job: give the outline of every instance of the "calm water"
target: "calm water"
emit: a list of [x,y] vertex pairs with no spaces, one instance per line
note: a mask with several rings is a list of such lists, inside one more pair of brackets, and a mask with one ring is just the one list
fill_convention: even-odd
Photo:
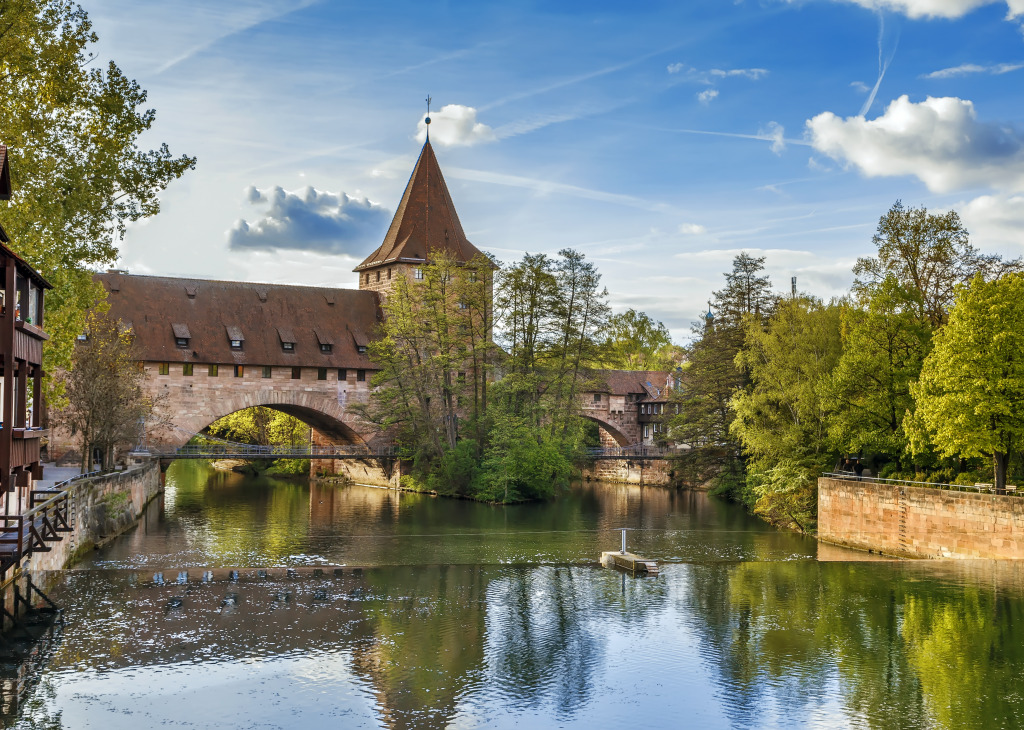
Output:
[[[1024,568],[1014,563],[869,562],[796,535],[776,532],[733,507],[700,494],[610,485],[584,485],[552,504],[502,508],[359,487],[327,488],[212,472],[200,463],[178,463],[170,470],[163,510],[156,504],[143,525],[74,571],[55,577],[50,594],[66,608],[66,621],[35,684],[7,714],[7,724],[27,728],[144,728],[155,727],[276,728],[747,727],[1012,728],[1024,726],[1024,618]],[[595,565],[600,551],[617,548],[619,526],[631,526],[630,547],[667,563],[658,578],[633,578]],[[298,566],[292,578],[279,569],[262,578],[257,568]],[[239,581],[225,581],[226,568],[239,568]],[[201,582],[203,569],[214,569],[215,581]],[[188,583],[175,583],[178,571],[188,569]]]

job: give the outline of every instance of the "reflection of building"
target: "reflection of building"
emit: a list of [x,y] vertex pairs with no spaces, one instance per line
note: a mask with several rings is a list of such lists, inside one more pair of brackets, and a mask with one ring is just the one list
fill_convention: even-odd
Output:
[[[0,226],[0,264],[3,268],[3,278],[0,290],[0,356],[2,360],[2,427],[0,431],[0,481],[5,497],[5,511],[10,513],[11,493],[17,487],[29,488],[33,479],[41,479],[40,440],[45,434],[41,427],[42,408],[42,344],[48,337],[43,330],[44,290],[52,288],[36,271],[7,247],[8,237]],[[6,147],[0,145],[0,199],[9,200],[11,196],[10,175]]]

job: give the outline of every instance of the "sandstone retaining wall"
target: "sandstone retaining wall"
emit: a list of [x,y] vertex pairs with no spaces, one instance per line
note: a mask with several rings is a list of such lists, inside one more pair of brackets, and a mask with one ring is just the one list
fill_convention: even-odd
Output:
[[158,461],[150,460],[123,471],[102,475],[75,486],[72,522],[73,533],[64,533],[61,541],[49,542],[50,551],[33,553],[23,561],[22,569],[29,572],[58,570],[69,566],[79,554],[120,534],[136,523],[147,504],[162,491],[160,467]]
[[930,488],[827,478],[820,478],[818,500],[818,535],[821,540],[898,556],[922,558],[1024,558],[1024,497],[953,491]]
[[605,459],[595,461],[592,465],[583,469],[583,477],[587,480],[594,480],[633,484],[642,484],[654,486],[669,486],[671,482],[672,463],[668,460],[642,459]]

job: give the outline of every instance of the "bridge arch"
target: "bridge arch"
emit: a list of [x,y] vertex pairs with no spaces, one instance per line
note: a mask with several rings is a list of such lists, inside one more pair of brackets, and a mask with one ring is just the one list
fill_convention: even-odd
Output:
[[334,444],[366,444],[369,439],[368,435],[360,432],[356,420],[337,399],[314,391],[302,391],[294,389],[275,389],[265,388],[230,393],[218,398],[214,396],[207,398],[202,409],[185,413],[178,412],[171,420],[171,426],[165,433],[167,437],[159,440],[173,446],[181,446],[188,442],[194,433],[198,433],[220,418],[253,407],[267,407],[291,415],[312,427],[318,436]]
[[632,445],[636,441],[631,439],[616,426],[607,421],[590,414],[583,413],[583,416],[589,420],[597,423],[601,430],[608,434],[620,448]]

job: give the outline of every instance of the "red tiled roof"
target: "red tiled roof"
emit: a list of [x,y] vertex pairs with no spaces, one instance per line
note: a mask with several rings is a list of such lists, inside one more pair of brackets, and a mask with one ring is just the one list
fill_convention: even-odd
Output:
[[424,145],[383,243],[353,270],[359,271],[399,260],[422,261],[429,259],[434,251],[448,251],[458,262],[468,262],[481,252],[466,237],[432,148],[428,140]]
[[671,373],[666,371],[597,370],[593,372],[594,377],[598,384],[592,390],[606,392],[613,395],[639,394],[649,399],[657,399],[663,397]]
[[[175,278],[108,273],[95,276],[107,288],[111,317],[131,322],[142,359],[152,362],[236,363],[258,365],[375,369],[367,355],[358,353],[349,331],[371,338],[381,317],[376,293],[368,291]],[[175,346],[176,331],[188,332],[189,342],[187,349]],[[317,332],[335,342],[329,353],[321,350]],[[231,349],[230,339],[244,339],[242,350]],[[294,351],[283,351],[282,341],[295,342]]]

